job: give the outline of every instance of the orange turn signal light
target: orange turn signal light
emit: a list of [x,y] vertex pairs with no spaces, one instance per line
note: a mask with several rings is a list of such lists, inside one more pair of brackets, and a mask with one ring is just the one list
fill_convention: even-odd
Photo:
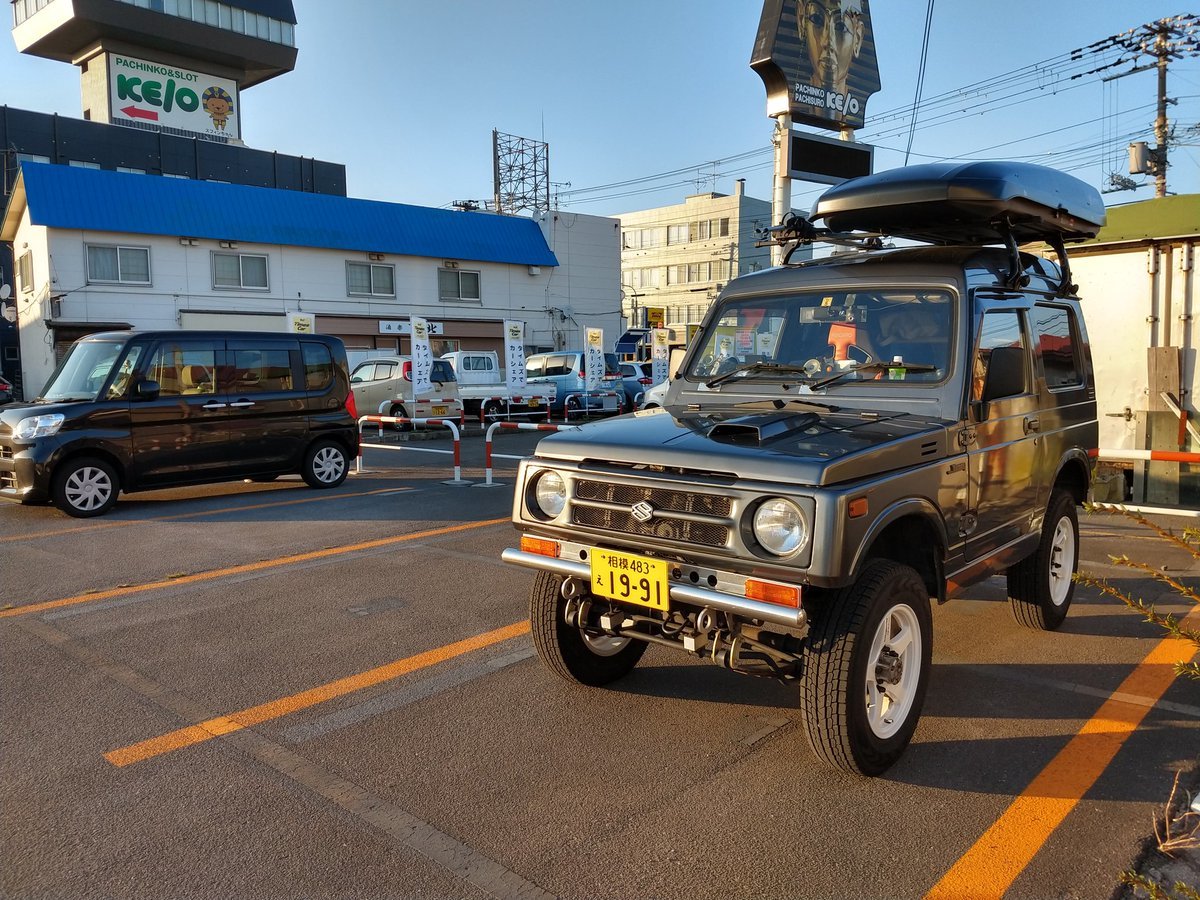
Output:
[[867,515],[869,508],[867,497],[860,497],[851,500],[848,505],[848,514],[850,518],[859,518]]
[[745,584],[744,592],[745,598],[798,609],[801,604],[801,590],[798,586],[748,579]]
[[522,535],[520,541],[521,551],[554,558],[559,558],[560,546],[558,542],[551,540],[538,538]]

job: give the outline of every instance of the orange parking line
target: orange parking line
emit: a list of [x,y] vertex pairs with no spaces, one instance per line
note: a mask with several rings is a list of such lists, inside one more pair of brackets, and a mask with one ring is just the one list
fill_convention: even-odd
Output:
[[[927,900],[949,900],[953,898],[1001,898],[1054,831],[1097,780],[1152,707],[1175,680],[1174,662],[1191,658],[1195,647],[1189,642],[1172,636],[1162,639],[1073,738],[1034,779],[995,822],[926,895]],[[1122,695],[1132,695],[1152,701],[1145,705],[1128,703],[1115,698]]]
[[392,493],[412,489],[407,487],[387,488],[364,492],[333,494],[282,501],[249,505],[235,506],[143,519],[102,522],[91,525],[33,533],[24,533],[0,538],[0,543],[22,540],[29,540],[141,524],[158,523],[235,512],[255,510],[307,503],[318,502],[385,493]]
[[77,595],[61,599],[0,610],[0,618],[38,613],[57,608],[136,594],[157,589],[205,581],[355,552],[456,532],[510,522],[507,517],[436,528],[423,531],[298,554],[137,585]]
[[212,738],[281,717],[343,695],[382,683],[470,652],[528,633],[529,621],[522,621],[350,676],[289,696],[223,716],[218,717],[122,748],[104,753],[105,759],[115,766],[123,767],[206,741]]

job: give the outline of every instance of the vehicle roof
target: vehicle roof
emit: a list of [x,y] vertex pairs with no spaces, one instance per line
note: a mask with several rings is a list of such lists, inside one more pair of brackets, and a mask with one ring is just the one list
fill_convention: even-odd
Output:
[[[1007,278],[1009,257],[1005,249],[997,247],[941,245],[854,251],[763,270],[739,277],[726,286],[724,296],[793,290],[821,284],[876,282],[883,286],[890,282],[898,286],[936,282],[956,284],[964,288],[1002,286]],[[1060,276],[1058,266],[1052,260],[1022,252],[1021,259],[1034,290],[1056,290]]]
[[286,339],[316,341],[329,344],[341,344],[341,338],[331,335],[308,333],[210,330],[152,330],[148,331],[130,330],[95,332],[78,339],[82,341],[91,341],[96,340],[125,342],[135,339],[155,340],[164,338],[257,340],[282,340]]

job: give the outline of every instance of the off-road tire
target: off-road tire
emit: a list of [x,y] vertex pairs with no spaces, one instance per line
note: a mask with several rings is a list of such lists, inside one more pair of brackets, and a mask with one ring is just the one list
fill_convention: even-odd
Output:
[[646,642],[627,637],[621,646],[609,639],[613,645],[605,656],[595,651],[579,629],[568,625],[563,617],[566,603],[560,592],[563,577],[545,572],[537,572],[530,594],[530,619],[532,638],[539,657],[552,672],[567,681],[594,687],[606,685],[627,675],[636,665],[646,650]]
[[334,440],[325,439],[314,442],[306,452],[301,473],[304,480],[310,487],[320,489],[334,488],[342,484],[348,475],[350,460],[346,447]]
[[[855,584],[824,596],[814,607],[800,687],[800,714],[807,738],[815,754],[825,763],[854,775],[876,776],[888,769],[902,755],[917,726],[929,679],[932,651],[932,625],[928,589],[914,569],[886,559],[869,562]],[[879,697],[873,713],[869,707],[871,685],[879,685],[879,665],[893,642],[900,646],[901,672],[898,682],[887,687],[899,700],[899,713],[888,720]],[[910,628],[907,642],[896,642]],[[882,641],[872,659],[873,645]],[[891,634],[897,624],[905,628]]]
[[1056,488],[1051,493],[1043,523],[1038,548],[1033,554],[1007,570],[1007,591],[1013,616],[1020,625],[1039,630],[1057,630],[1066,618],[1073,596],[1075,585],[1072,575],[1077,571],[1079,540],[1076,507],[1073,497],[1065,491]]
[[60,510],[73,517],[88,518],[105,514],[116,504],[120,489],[120,480],[114,468],[106,461],[93,457],[76,457],[59,466],[54,474],[50,493],[55,504]]

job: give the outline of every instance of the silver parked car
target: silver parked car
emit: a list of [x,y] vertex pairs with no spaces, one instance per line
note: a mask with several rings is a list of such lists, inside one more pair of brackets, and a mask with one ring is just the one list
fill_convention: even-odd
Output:
[[[530,601],[532,635],[542,661],[565,680],[605,685],[630,672],[650,643],[676,648],[736,671],[797,683],[802,723],[817,757],[852,774],[878,775],[900,757],[914,733],[929,683],[933,640],[931,606],[992,575],[1005,574],[1012,613],[1021,625],[1044,630],[1059,628],[1071,604],[1079,543],[1076,507],[1086,500],[1097,437],[1095,390],[1086,329],[1063,244],[1095,235],[1105,218],[1099,193],[1076,179],[1033,165],[998,162],[917,166],[844,182],[820,197],[811,221],[793,220],[773,232],[788,248],[825,237],[858,250],[753,273],[730,282],[709,310],[659,408],[549,436],[520,468],[512,517],[522,539],[503,559],[536,570]],[[1018,251],[1020,243],[1048,242],[1058,261]],[[881,235],[926,243],[885,250]]]

